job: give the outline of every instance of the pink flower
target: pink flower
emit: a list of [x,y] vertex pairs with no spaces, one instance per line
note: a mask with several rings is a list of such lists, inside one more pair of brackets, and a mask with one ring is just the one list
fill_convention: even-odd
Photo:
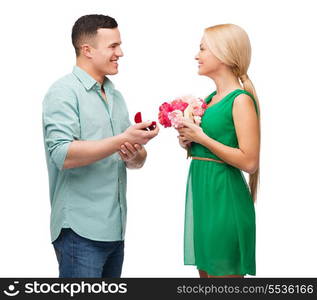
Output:
[[203,108],[199,107],[194,107],[193,111],[193,115],[201,117],[203,114],[205,110]]
[[173,109],[174,110],[180,110],[182,112],[185,110],[188,105],[188,103],[184,102],[180,99],[176,99],[171,102],[171,106]]
[[159,114],[158,118],[160,123],[161,124],[165,127],[171,127],[172,125],[170,120],[168,116],[168,113],[172,111],[173,111],[173,109],[171,105],[169,103],[165,102],[159,107]]
[[166,112],[161,112],[163,111],[159,112],[158,121],[159,119],[160,124],[162,124],[165,128],[167,127],[171,127],[172,125],[170,119],[168,117],[168,113]]
[[181,110],[175,110],[172,112],[168,113],[168,118],[170,119],[171,123],[171,125],[175,128],[179,128],[180,126],[180,122],[184,120],[183,113]]
[[164,102],[159,108],[160,111],[165,111],[169,112],[173,111],[173,109],[170,103]]

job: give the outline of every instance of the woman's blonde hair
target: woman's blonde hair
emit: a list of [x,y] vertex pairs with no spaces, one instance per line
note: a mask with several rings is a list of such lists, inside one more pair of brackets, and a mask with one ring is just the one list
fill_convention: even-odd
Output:
[[[231,68],[234,75],[240,79],[244,89],[253,95],[256,101],[258,109],[258,114],[259,126],[260,124],[260,111],[258,98],[254,87],[247,73],[251,59],[251,47],[249,38],[246,32],[239,26],[232,24],[223,24],[214,26],[205,29],[204,34],[204,39],[211,52],[222,62]],[[249,176],[249,186],[251,191],[251,195],[254,201],[256,200],[257,190],[259,179],[259,167],[257,171]]]

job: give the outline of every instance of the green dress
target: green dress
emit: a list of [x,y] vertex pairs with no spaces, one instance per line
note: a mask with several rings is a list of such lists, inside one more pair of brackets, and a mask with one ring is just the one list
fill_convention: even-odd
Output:
[[[192,159],[188,175],[186,196],[184,243],[184,265],[196,265],[198,269],[204,271],[213,276],[234,275],[255,275],[256,270],[255,261],[255,240],[256,236],[254,203],[244,176],[241,170],[228,164],[211,161]],[[250,96],[254,102],[257,114],[258,112],[256,102],[252,95],[245,90],[237,89],[227,95],[221,100],[207,108],[202,118],[201,127],[208,136],[230,147],[239,148],[232,115],[233,100],[239,95],[244,93]],[[222,160],[208,149],[198,143],[192,143],[191,152],[192,157],[201,157]],[[216,90],[204,100],[208,104],[216,93]]]

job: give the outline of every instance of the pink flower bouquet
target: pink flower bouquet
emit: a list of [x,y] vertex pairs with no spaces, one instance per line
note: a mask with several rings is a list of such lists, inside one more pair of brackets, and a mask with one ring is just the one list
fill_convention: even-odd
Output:
[[159,108],[159,115],[158,117],[160,124],[164,126],[165,128],[169,127],[180,128],[180,124],[182,120],[186,120],[194,123],[200,125],[202,116],[206,110],[207,106],[203,99],[199,98],[196,98],[192,96],[184,96],[174,100],[170,102],[164,102]]
[[[201,118],[205,111],[207,107],[207,105],[203,99],[190,96],[184,96],[174,100],[170,102],[164,102],[159,108],[159,114],[158,118],[161,125],[162,125],[166,128],[169,127],[173,127],[177,129],[181,127],[181,121],[186,120],[194,123],[200,126]],[[190,155],[190,150],[187,146],[187,159]]]

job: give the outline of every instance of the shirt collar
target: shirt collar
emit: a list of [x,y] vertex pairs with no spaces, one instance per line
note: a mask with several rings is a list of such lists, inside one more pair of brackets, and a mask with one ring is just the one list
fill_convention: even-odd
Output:
[[[97,81],[85,71],[79,67],[74,65],[72,73],[78,78],[87,90],[90,90],[96,83],[97,85]],[[112,82],[109,78],[106,77],[103,85],[105,89],[107,87],[109,87],[111,89],[115,88]]]

